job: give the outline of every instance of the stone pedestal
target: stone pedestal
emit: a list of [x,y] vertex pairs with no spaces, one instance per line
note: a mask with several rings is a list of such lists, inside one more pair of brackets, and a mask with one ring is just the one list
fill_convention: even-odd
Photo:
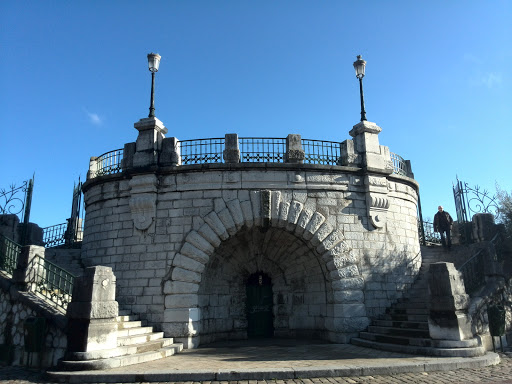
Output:
[[37,263],[35,259],[38,257],[45,258],[45,248],[41,246],[30,245],[21,247],[21,252],[18,257],[16,269],[13,272],[12,280],[17,285],[20,290],[26,290],[28,285],[30,282],[37,283],[39,278],[44,277],[44,268],[42,263]]
[[162,142],[165,137],[165,135],[168,131],[161,121],[155,117],[145,118],[134,124],[134,126],[139,132],[136,142],[136,150],[133,159],[133,167],[143,167],[157,164],[159,151],[161,150]]
[[373,122],[363,121],[354,126],[349,133],[354,139],[352,141],[348,140],[342,144],[342,164],[352,166],[361,166],[365,172],[364,183],[365,181],[367,214],[371,224],[374,228],[379,229],[384,228],[387,220],[387,211],[390,204],[388,196],[388,185],[386,176],[392,173],[393,169],[390,156],[389,147],[379,145],[378,134],[383,130]]
[[173,337],[178,342],[183,343],[185,349],[196,348],[200,345],[200,335],[199,337],[200,330],[201,310],[196,307],[192,308],[170,308],[165,310],[164,315],[164,322],[161,326],[167,337]]
[[432,339],[453,340],[459,341],[472,338],[471,325],[470,321],[467,315],[467,311],[469,303],[469,296],[466,294],[464,284],[459,272],[455,268],[453,263],[448,263],[442,262],[430,264],[429,273],[430,309],[428,323],[430,336]]
[[355,153],[360,155],[362,159],[362,166],[368,171],[374,171],[391,174],[393,169],[390,158],[389,147],[379,145],[378,134],[383,130],[373,122],[363,121],[353,126],[353,128],[349,133],[353,138]]
[[68,352],[87,352],[105,349],[112,349],[117,347],[117,328],[118,304],[115,299],[116,278],[110,267],[97,266],[86,268],[83,276],[76,278],[73,290],[72,302],[68,306],[66,315],[69,319],[68,326]]
[[494,219],[494,215],[490,213],[477,213],[472,218],[472,225],[473,239],[477,242],[489,241],[493,238],[496,233],[496,227]]

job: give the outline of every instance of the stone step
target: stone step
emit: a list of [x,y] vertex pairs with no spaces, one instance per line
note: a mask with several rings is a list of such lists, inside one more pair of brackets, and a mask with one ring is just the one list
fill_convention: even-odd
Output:
[[151,327],[134,327],[136,328],[132,328],[122,329],[118,330],[118,337],[131,336],[136,335],[149,334],[153,332],[153,328]]
[[482,356],[486,353],[485,348],[481,347],[482,346],[471,348],[438,348],[427,346],[404,345],[396,344],[389,344],[384,342],[380,342],[359,338],[353,338],[351,342],[356,345],[364,347],[371,348],[393,352],[421,355],[445,357],[473,357]]
[[425,308],[414,308],[400,309],[391,307],[386,310],[386,313],[394,315],[394,314],[415,315],[429,315],[429,310]]
[[130,355],[102,359],[78,361],[62,361],[60,367],[61,369],[69,371],[90,370],[99,370],[115,368],[152,361],[167,357],[175,354],[179,352],[183,349],[183,345],[179,343],[177,344],[172,344],[154,351],[143,352]]
[[133,321],[137,321],[139,320],[139,316],[137,315],[121,315],[117,316],[116,320],[118,323],[123,322]]
[[163,332],[154,332],[150,333],[124,336],[118,336],[117,342],[118,346],[125,346],[139,344],[157,340],[163,338],[164,334]]
[[372,325],[380,327],[404,328],[407,329],[417,329],[428,330],[428,321],[420,321],[398,320],[374,320]]
[[419,338],[429,338],[430,336],[428,328],[426,329],[402,328],[390,327],[385,327],[374,325],[370,325],[368,328],[368,333],[373,333],[381,335],[388,335],[408,337]]
[[393,305],[393,308],[397,310],[401,310],[422,309],[427,309],[428,305],[425,301],[415,301],[408,300],[410,301],[402,302],[398,302]]
[[401,321],[422,322],[428,323],[428,315],[417,315],[397,314],[382,314],[379,319],[382,320]]
[[125,346],[121,346],[113,349],[109,349],[87,352],[71,352],[66,355],[65,361],[75,361],[94,360],[111,358],[144,352],[153,351],[172,345],[174,342],[172,338],[167,338],[165,339],[160,339],[156,341],[151,341],[143,343]]
[[138,327],[142,327],[142,321],[138,320],[136,321],[124,321],[118,322],[118,330],[122,329],[126,329]]
[[370,341],[375,342],[387,344],[406,345],[429,347],[432,345],[432,340],[429,338],[423,338],[413,337],[388,335],[384,334],[379,334],[368,332],[360,332],[359,338]]

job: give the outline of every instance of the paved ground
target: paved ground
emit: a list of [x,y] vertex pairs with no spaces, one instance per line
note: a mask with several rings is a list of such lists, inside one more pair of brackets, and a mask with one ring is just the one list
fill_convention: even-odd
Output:
[[[91,380],[95,382],[142,383],[149,381],[156,382],[198,384],[200,381],[165,381],[165,377],[177,372],[188,372],[198,380],[197,373],[210,371],[225,372],[226,381],[202,381],[203,384],[325,384],[365,383],[370,384],[431,383],[507,383],[512,384],[512,352],[500,354],[501,362],[496,365],[477,367],[483,361],[457,358],[433,358],[384,352],[350,345],[322,344],[285,345],[287,344],[267,345],[235,346],[228,343],[214,348],[203,348],[185,351],[175,356],[153,362],[105,371],[94,371],[87,375],[89,380],[82,380],[77,376],[75,382],[82,382]],[[20,384],[51,383],[43,372],[17,367],[0,367],[0,384]],[[287,372],[291,369],[296,373],[302,369],[305,378],[312,372],[332,371],[323,377],[307,379],[297,375],[295,379],[272,379],[273,372]],[[266,380],[236,380],[236,372],[252,372],[254,379],[268,378]],[[334,368],[347,373],[351,369],[359,374],[331,376]],[[378,373],[384,371],[388,374],[360,374],[373,371]],[[434,371],[437,369],[450,369],[443,371]],[[466,368],[456,369],[462,365]]]

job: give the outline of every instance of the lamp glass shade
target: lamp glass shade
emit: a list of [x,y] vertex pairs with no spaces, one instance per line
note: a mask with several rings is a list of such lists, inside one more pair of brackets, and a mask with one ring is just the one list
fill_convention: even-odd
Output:
[[147,55],[148,59],[148,66],[150,71],[153,72],[157,72],[159,68],[159,65],[161,57],[160,55],[153,53],[151,53]]
[[357,57],[358,61],[357,59],[353,64],[354,67],[356,72],[356,77],[359,78],[363,78],[365,74],[365,69],[366,63],[367,62],[362,59],[361,55],[358,55]]

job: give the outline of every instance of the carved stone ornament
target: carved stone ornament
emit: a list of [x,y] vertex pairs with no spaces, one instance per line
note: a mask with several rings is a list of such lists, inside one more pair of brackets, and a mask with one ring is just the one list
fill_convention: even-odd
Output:
[[368,216],[373,226],[378,229],[383,228],[386,222],[387,216],[387,211],[390,205],[388,197],[384,194],[376,194],[370,193],[367,201],[368,205]]
[[150,226],[156,216],[156,194],[139,194],[130,198],[129,204],[134,222],[135,228],[142,231],[147,230]]

